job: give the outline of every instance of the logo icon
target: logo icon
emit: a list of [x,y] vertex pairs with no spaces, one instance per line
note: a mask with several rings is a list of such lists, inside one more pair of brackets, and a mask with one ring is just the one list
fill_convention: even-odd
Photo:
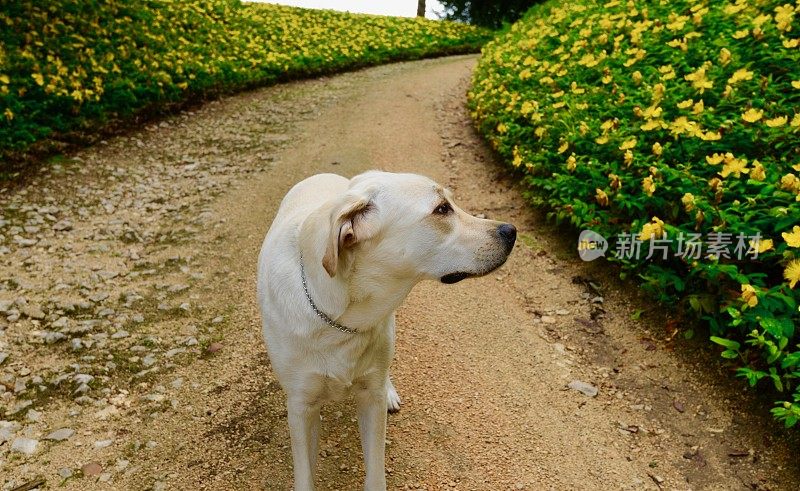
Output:
[[592,261],[600,257],[604,256],[608,248],[608,241],[601,235],[591,230],[583,230],[579,235],[577,248],[580,258],[584,261]]

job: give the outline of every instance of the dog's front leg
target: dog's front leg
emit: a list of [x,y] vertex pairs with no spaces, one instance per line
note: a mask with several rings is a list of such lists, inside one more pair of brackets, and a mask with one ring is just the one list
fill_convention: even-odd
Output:
[[292,449],[294,476],[294,491],[314,491],[314,475],[317,459],[320,419],[320,406],[309,404],[303,397],[289,397],[287,403],[288,420],[290,431]]
[[361,390],[356,394],[358,419],[366,472],[365,491],[382,491],[386,490],[385,469],[385,442],[387,409],[387,395],[385,383],[385,378]]

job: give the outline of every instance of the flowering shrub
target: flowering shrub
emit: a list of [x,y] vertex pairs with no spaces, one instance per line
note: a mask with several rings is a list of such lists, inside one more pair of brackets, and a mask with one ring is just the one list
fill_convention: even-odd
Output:
[[[737,373],[752,385],[771,384],[780,396],[772,413],[790,427],[800,419],[800,336],[796,331],[800,293],[800,113],[800,2],[739,0],[729,1],[678,0],[669,2],[577,0],[573,2],[550,2],[533,8],[510,31],[486,46],[469,95],[472,114],[481,131],[528,185],[531,202],[549,207],[553,218],[612,237],[620,233],[639,239],[643,247],[666,243],[670,254],[659,259],[611,258],[623,264],[623,275],[633,272],[662,300],[708,320],[712,341],[725,347],[722,355],[738,367]],[[693,234],[729,239],[730,247],[687,256],[683,239]],[[746,257],[735,256],[732,249],[745,245]]]
[[475,51],[490,37],[488,31],[457,23],[311,10],[263,4],[243,4],[238,0],[52,0],[45,2],[26,0],[5,3],[0,15],[0,154],[25,151],[35,142],[75,130],[97,127],[110,119],[125,118],[143,109],[289,78],[308,76],[393,60]]

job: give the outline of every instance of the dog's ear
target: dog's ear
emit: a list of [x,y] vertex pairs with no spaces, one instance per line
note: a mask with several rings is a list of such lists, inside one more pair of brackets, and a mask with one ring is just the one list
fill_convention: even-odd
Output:
[[331,215],[331,226],[327,246],[322,262],[324,268],[330,276],[334,277],[337,271],[340,256],[343,251],[368,238],[374,234],[368,223],[367,217],[373,206],[368,194],[356,195],[348,194],[339,205],[335,207]]

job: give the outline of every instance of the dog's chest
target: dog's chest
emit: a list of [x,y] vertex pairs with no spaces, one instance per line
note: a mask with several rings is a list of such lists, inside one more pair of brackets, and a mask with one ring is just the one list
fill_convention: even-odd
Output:
[[383,378],[390,362],[390,353],[387,343],[374,339],[345,343],[323,356],[324,363],[321,371],[323,375],[322,384],[323,398],[330,400],[340,399],[355,391],[367,388]]

